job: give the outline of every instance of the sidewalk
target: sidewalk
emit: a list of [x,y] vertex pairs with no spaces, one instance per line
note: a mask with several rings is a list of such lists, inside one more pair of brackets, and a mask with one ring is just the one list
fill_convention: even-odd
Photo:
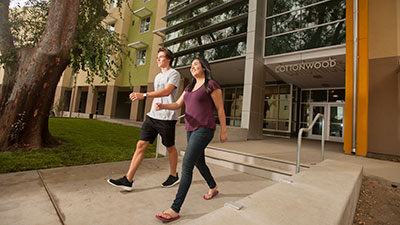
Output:
[[[35,224],[46,225],[61,224],[55,208],[60,209],[60,214],[65,224],[144,224],[148,225],[163,224],[154,217],[157,213],[169,207],[175,196],[178,186],[170,188],[161,188],[160,184],[166,177],[168,173],[168,157],[158,159],[145,159],[138,171],[134,191],[130,192],[125,192],[113,187],[105,181],[109,178],[117,178],[124,174],[129,165],[129,161],[70,167],[66,167],[4,174],[0,174],[0,225],[7,224]],[[209,164],[219,186],[220,194],[214,199],[207,202],[201,198],[208,188],[196,169],[195,169],[193,182],[190,190],[181,212],[182,218],[172,224],[185,224],[197,221],[200,217],[223,207],[224,203],[234,201],[236,202],[248,198],[248,196],[261,191],[277,182]],[[343,155],[335,160],[339,160],[364,165],[364,174],[397,183],[399,179],[400,164],[354,156]],[[55,207],[50,199],[43,182],[54,200]],[[178,164],[179,168],[181,164],[181,157]],[[253,143],[252,148],[257,149]]]
[[[62,224],[39,176],[40,172],[45,184],[54,198],[55,203],[59,209],[65,224],[108,224],[133,224],[142,225],[163,224],[154,217],[159,212],[167,208],[171,205],[176,193],[178,185],[171,188],[163,188],[159,185],[167,178],[169,170],[168,157],[158,159],[145,159],[137,173],[134,191],[130,192],[121,191],[105,182],[109,178],[117,178],[125,173],[129,165],[129,161],[72,167],[48,169],[38,171],[30,171],[4,174],[0,174],[0,224],[26,225],[31,224],[49,225]],[[207,185],[195,168],[193,182],[181,212],[182,218],[173,224],[184,224],[224,206],[224,202],[236,201],[276,183],[272,181],[209,164],[211,170],[219,186],[220,193],[216,198],[206,202],[202,197],[207,191]],[[178,166],[182,165],[180,160]]]

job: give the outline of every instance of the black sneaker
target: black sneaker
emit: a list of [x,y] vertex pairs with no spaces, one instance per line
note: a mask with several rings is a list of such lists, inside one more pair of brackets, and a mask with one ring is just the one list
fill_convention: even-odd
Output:
[[128,191],[132,191],[133,187],[133,181],[131,182],[129,182],[125,175],[124,177],[120,178],[116,180],[112,179],[108,179],[107,182],[112,185],[116,187],[122,188],[124,190]]
[[164,187],[171,187],[178,183],[179,183],[179,177],[177,172],[176,175],[176,176],[169,175],[169,176],[165,182],[164,183],[163,182],[161,186]]

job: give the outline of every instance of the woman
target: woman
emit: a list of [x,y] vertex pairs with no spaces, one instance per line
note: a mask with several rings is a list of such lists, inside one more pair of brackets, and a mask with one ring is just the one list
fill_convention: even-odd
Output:
[[222,101],[222,92],[220,87],[217,82],[213,80],[209,64],[204,58],[195,58],[192,63],[190,71],[193,77],[192,81],[185,89],[181,96],[175,103],[169,104],[165,104],[157,103],[156,110],[168,109],[169,110],[175,110],[181,108],[185,103],[185,122],[187,134],[187,146],[183,160],[182,167],[182,175],[180,185],[174,201],[170,208],[156,215],[158,219],[164,222],[170,222],[179,218],[179,212],[186,196],[192,181],[192,172],[195,165],[208,184],[209,188],[208,193],[203,196],[204,200],[209,200],[218,194],[218,187],[205,162],[205,157],[204,150],[213,138],[216,127],[214,116],[214,104],[217,110],[221,128],[220,141],[224,143],[227,139],[225,112]]

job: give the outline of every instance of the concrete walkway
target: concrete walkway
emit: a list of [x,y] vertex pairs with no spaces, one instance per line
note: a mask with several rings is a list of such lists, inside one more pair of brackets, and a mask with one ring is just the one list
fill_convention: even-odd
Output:
[[[131,192],[124,192],[110,185],[105,181],[109,178],[118,178],[125,173],[129,165],[129,161],[81,166],[59,168],[4,174],[0,174],[0,225],[20,225],[34,224],[47,225],[62,224],[45,188],[47,188],[53,199],[65,224],[105,224],[134,224],[141,225],[162,224],[154,217],[157,213],[167,208],[171,205],[177,191],[178,185],[171,188],[161,188],[161,183],[166,179],[169,169],[168,158],[145,159],[138,171],[135,183],[135,190]],[[236,201],[275,183],[276,182],[209,164],[210,168],[219,186],[220,194],[212,200],[206,201],[201,197],[207,192],[207,185],[195,169],[193,182],[181,211],[182,217],[173,224],[184,224],[224,206],[224,202]],[[181,161],[177,164],[181,166]]]
[[[113,187],[105,181],[109,178],[117,178],[125,173],[129,165],[129,161],[81,166],[57,168],[4,174],[0,174],[0,225],[7,224],[36,224],[45,225],[61,224],[57,211],[65,224],[161,224],[153,215],[169,207],[175,197],[177,186],[170,188],[161,188],[160,184],[167,177],[169,164],[167,157],[158,159],[145,159],[138,171],[135,184],[135,190],[131,192],[125,192]],[[269,193],[268,188],[277,182],[209,164],[222,193],[214,199],[209,201],[202,200],[202,196],[208,188],[196,169],[193,183],[181,212],[182,218],[172,224],[184,224],[197,223],[202,220],[200,217],[222,208],[226,202],[233,202],[248,201],[254,193]],[[372,176],[395,183],[400,183],[400,163],[396,163],[359,157],[336,152],[331,150],[327,151],[326,158],[362,165],[364,169],[364,175]],[[252,149],[253,153],[265,148],[269,144],[274,144],[273,140],[263,140],[261,141],[248,141],[245,149]],[[305,156],[316,154],[308,145],[315,145],[314,141],[304,145]],[[228,143],[222,147],[227,148],[239,147],[245,143]],[[292,155],[289,141],[287,145],[287,156]],[[312,162],[315,160],[305,157],[305,162]],[[267,154],[286,155],[271,152]],[[326,149],[334,148],[335,144]],[[177,164],[180,168],[181,161]]]

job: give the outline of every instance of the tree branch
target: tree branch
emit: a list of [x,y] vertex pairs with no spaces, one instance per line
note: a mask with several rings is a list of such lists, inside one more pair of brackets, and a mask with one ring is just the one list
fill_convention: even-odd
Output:
[[0,51],[3,56],[7,56],[15,47],[13,43],[13,38],[11,32],[9,18],[9,6],[10,0],[0,0]]
[[61,43],[64,50],[68,49],[68,51],[63,54],[69,54],[69,50],[71,47],[72,46],[74,37],[75,37],[77,25],[78,23],[80,0],[72,0],[74,1],[69,1],[67,13],[67,20],[64,27],[63,32]]
[[63,51],[69,51],[72,44],[72,40],[75,34],[79,11],[80,0],[52,0],[50,4],[49,13],[45,30],[42,36],[42,40],[39,42],[38,47],[47,53],[52,54],[59,54]]

